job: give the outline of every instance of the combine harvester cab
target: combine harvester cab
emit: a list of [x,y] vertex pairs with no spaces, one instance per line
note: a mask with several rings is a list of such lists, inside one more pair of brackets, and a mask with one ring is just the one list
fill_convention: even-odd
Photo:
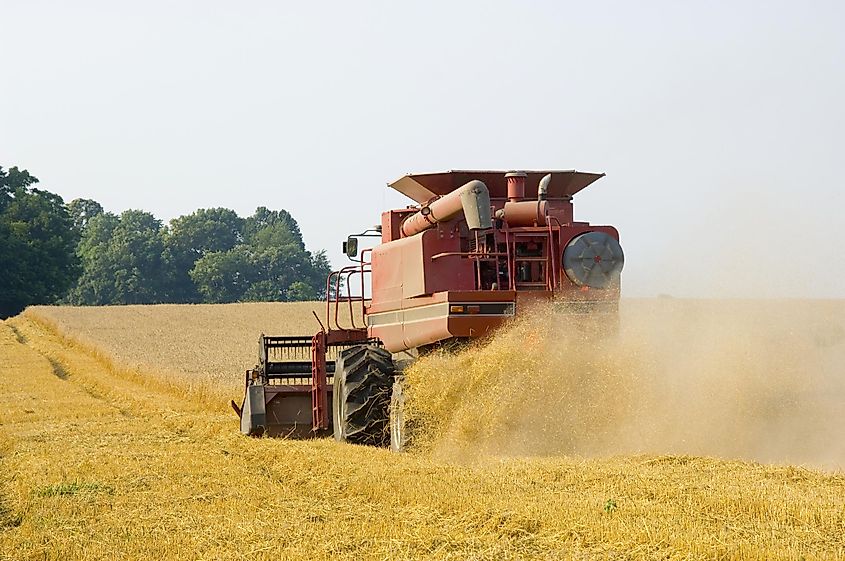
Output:
[[[259,364],[246,372],[244,401],[240,407],[233,402],[244,434],[301,437],[332,434],[339,440],[401,449],[406,437],[402,417],[402,386],[392,356],[407,351],[422,353],[445,344],[485,337],[534,304],[542,304],[570,314],[604,314],[609,322],[616,322],[624,257],[616,228],[574,221],[572,197],[604,175],[572,171],[455,171],[405,176],[389,185],[418,204],[383,213],[380,226],[347,239],[343,249],[356,264],[332,273],[327,280],[325,318],[315,336],[260,337]],[[358,237],[378,235],[382,243],[358,252]],[[364,297],[369,284],[372,296]]]

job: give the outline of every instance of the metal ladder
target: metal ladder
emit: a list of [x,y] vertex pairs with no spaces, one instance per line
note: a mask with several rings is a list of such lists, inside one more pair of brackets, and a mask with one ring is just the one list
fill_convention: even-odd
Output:
[[[508,239],[507,241],[509,250],[513,248],[512,264],[511,269],[513,272],[512,281],[512,285],[515,290],[525,289],[530,290],[544,289],[547,290],[553,290],[553,280],[552,273],[554,264],[551,249],[551,237],[549,232],[507,232]],[[544,281],[518,281],[519,263],[544,263]],[[519,238],[533,239],[544,238],[542,242],[543,252],[543,256],[518,256],[516,253],[516,245]]]

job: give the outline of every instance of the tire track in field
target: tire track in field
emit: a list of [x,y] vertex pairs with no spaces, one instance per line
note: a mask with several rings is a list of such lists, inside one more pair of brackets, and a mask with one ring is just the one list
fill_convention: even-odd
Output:
[[[24,453],[28,444],[27,436],[32,435],[49,418],[62,418],[57,414],[55,405],[38,397],[41,392],[49,392],[67,399],[69,395],[78,398],[82,392],[59,375],[62,371],[56,371],[57,366],[28,344],[28,338],[15,326],[8,321],[0,322],[0,393],[4,398],[4,413],[0,420],[0,532],[13,531],[23,525],[28,507],[28,497],[15,492],[13,483],[17,477],[15,463],[20,455]],[[89,409],[97,410],[92,403]]]
[[156,386],[156,381],[144,379],[142,375],[119,371],[85,349],[75,346],[47,327],[24,316],[19,316],[6,322],[27,348],[44,358],[51,366],[53,374],[58,378],[80,388],[93,398],[109,404],[125,416],[129,414],[161,416],[162,412],[195,414],[200,413],[212,414],[186,396]]
[[[49,352],[35,343],[42,340],[37,331],[37,325],[21,322],[19,317],[5,322],[6,326],[12,331],[18,343],[27,349],[27,351],[40,357],[49,364],[49,372],[59,380],[66,383],[83,392],[89,397],[93,399],[124,417],[131,417],[132,415],[126,408],[121,405],[119,400],[109,399],[103,392],[98,390],[95,385],[87,384],[78,377],[73,377],[61,359],[63,353],[57,353],[55,348]],[[65,352],[75,352],[70,349],[63,348]]]
[[13,325],[7,322],[3,323],[11,330],[15,337],[18,343],[22,344],[26,344],[27,340],[25,336]]
[[[218,489],[229,475],[206,467],[221,454],[217,446],[230,448],[230,442],[221,442],[218,436],[225,427],[211,413],[193,410],[181,400],[117,377],[93,357],[67,345],[44,329],[23,319],[15,317],[13,326],[0,321],[0,427],[0,560],[5,561],[5,553],[15,551],[13,559],[106,559],[119,549],[134,551],[123,558],[162,558],[160,543],[173,534],[171,528],[184,526],[194,532],[202,528],[190,516],[176,517],[173,498],[180,495],[183,508],[212,494],[206,485],[210,482]],[[159,540],[119,542],[128,521],[144,521],[140,533],[156,532]],[[230,470],[246,481],[249,466],[245,464]],[[114,538],[118,547],[107,545]],[[64,376],[55,375],[57,367]],[[148,504],[153,494],[154,505]]]

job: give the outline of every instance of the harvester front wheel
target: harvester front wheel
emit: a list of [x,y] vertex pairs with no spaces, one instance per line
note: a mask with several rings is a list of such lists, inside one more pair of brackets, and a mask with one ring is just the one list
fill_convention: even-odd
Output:
[[333,395],[333,422],[335,440],[383,447],[389,445],[390,437],[388,424],[389,418],[389,408],[395,369],[390,353],[382,348],[374,345],[357,345],[343,351],[335,364]]

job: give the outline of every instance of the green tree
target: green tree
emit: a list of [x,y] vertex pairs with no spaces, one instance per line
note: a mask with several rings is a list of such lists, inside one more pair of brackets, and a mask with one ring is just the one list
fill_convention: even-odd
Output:
[[318,294],[312,286],[302,281],[294,281],[288,288],[285,293],[285,300],[290,301],[310,301],[318,299]]
[[78,198],[71,201],[67,206],[75,228],[80,233],[84,230],[88,223],[93,217],[103,213],[104,209],[98,202],[91,199],[86,199]]
[[243,241],[244,220],[231,210],[222,208],[200,209],[189,215],[178,217],[170,222],[170,228],[165,237],[165,257],[172,275],[169,281],[168,297],[174,301],[181,302],[199,302],[203,297],[189,273],[201,257],[212,252],[224,252],[232,249]]
[[300,230],[294,218],[286,210],[272,211],[260,206],[255,213],[243,222],[243,242],[227,250],[205,251],[195,262],[189,274],[204,302],[313,300],[325,297],[325,280],[331,268],[323,251],[313,255],[305,249]]
[[295,219],[285,210],[271,211],[264,207],[259,207],[252,216],[246,219],[244,226],[244,236],[246,243],[259,248],[278,247],[289,245],[296,245],[301,251],[305,249],[300,229]]
[[[324,251],[314,255],[296,245],[289,245],[261,248],[254,252],[254,264],[259,281],[273,287],[273,298],[269,297],[269,292],[265,290],[261,293],[268,295],[264,300],[274,300],[278,301],[322,299],[325,295],[325,283],[330,270]],[[258,300],[257,294],[253,292],[252,299]]]
[[284,295],[283,291],[279,289],[278,285],[272,281],[264,280],[262,281],[253,282],[240,298],[241,301],[256,302],[281,301]]
[[323,298],[325,294],[325,284],[330,267],[323,251],[313,255],[306,250],[298,224],[291,214],[285,210],[271,211],[264,207],[259,207],[253,215],[246,220],[245,229],[245,240],[254,248],[255,262],[260,282],[274,289],[255,291],[249,296],[259,300],[259,295],[263,295],[262,300],[298,300]]
[[322,298],[325,292],[325,281],[330,269],[324,251],[314,255],[306,251],[298,224],[286,210],[271,211],[264,207],[259,207],[254,214],[243,222],[243,243],[226,250],[208,251],[194,261],[194,268],[188,273],[205,302],[262,301],[304,300]]
[[61,197],[52,193],[30,187],[39,181],[27,171],[12,167],[7,172],[0,168],[0,318],[15,315],[31,304],[47,304],[55,302],[63,296],[79,275],[79,261],[75,253],[78,236],[73,228],[72,221]]
[[205,302],[214,303],[223,303],[239,301],[243,299],[244,295],[257,278],[253,257],[248,247],[240,245],[228,251],[209,252],[198,259],[190,272],[190,276],[196,285]]
[[162,223],[151,214],[137,210],[126,210],[118,217],[111,213],[102,213],[91,218],[84,230],[78,251],[83,263],[83,274],[67,299],[72,303],[87,305],[120,304],[147,304],[167,301],[166,292],[168,273],[163,257],[164,243]]
[[221,302],[313,299],[323,297],[329,266],[324,251],[313,255],[306,251],[298,224],[286,210],[272,211],[262,207],[247,219],[240,218],[234,211],[222,208],[200,209],[191,214],[173,219],[168,230],[149,213],[128,210],[119,216],[101,211],[102,207],[94,201],[79,199],[72,203],[71,213],[82,238],[77,249],[83,265],[83,274],[67,298],[70,303],[92,305],[167,302]]
[[[314,290],[316,294],[316,299],[324,299],[326,296],[326,284],[328,277],[332,270],[332,268],[324,250],[320,250],[311,256],[311,260],[310,273],[307,282]],[[331,293],[334,293],[334,287],[331,287]]]
[[[20,170],[15,166],[6,171],[0,166],[0,201],[5,200],[7,203],[18,191],[27,189],[40,181],[26,170]],[[3,206],[0,206],[1,211]]]
[[118,216],[112,213],[103,213],[94,217],[88,222],[82,235],[78,248],[78,253],[82,260],[83,272],[77,283],[69,293],[67,299],[70,303],[80,305],[103,305],[112,303],[117,300],[115,284],[112,274],[116,268],[113,252],[109,250],[109,245],[120,220]]

